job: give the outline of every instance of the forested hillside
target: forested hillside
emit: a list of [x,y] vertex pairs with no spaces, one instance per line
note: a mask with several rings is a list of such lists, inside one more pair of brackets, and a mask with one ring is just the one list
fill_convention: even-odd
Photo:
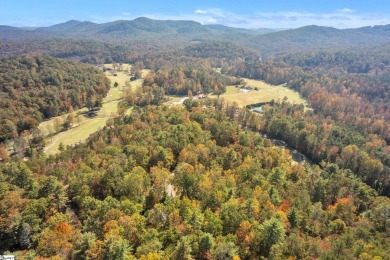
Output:
[[197,22],[191,21],[157,20],[142,17],[131,20],[121,20],[98,24],[87,21],[83,22],[73,20],[48,27],[35,28],[29,29],[6,26],[0,26],[0,41],[31,41],[38,42],[43,40],[78,40],[102,43],[102,41],[116,45],[120,43],[136,51],[142,50],[147,45],[154,45],[160,48],[168,47],[179,47],[199,42],[218,41],[225,41],[242,45],[260,51],[262,55],[268,57],[276,54],[300,51],[309,51],[338,49],[342,50],[354,47],[375,45],[387,43],[390,39],[389,25],[348,29],[338,29],[320,26],[307,26],[295,29],[283,30],[262,30],[234,28],[220,25],[203,25]]
[[233,75],[258,78],[276,84],[286,83],[290,87],[299,91],[308,101],[309,105],[313,108],[313,112],[304,114],[302,110],[294,114],[294,109],[286,105],[282,108],[273,107],[266,114],[266,123],[263,130],[272,136],[282,139],[308,156],[315,162],[327,161],[334,162],[342,161],[341,165],[352,170],[368,183],[384,194],[390,195],[390,126],[389,65],[388,49],[390,45],[384,45],[370,50],[364,49],[357,49],[349,51],[340,51],[297,53],[285,55],[263,62],[255,60],[243,60],[231,66],[227,66],[222,69]]
[[0,143],[15,138],[24,131],[28,131],[37,127],[39,123],[46,119],[56,116],[74,109],[83,108],[89,99],[95,102],[101,102],[102,98],[106,95],[109,89],[109,83],[104,74],[95,68],[89,65],[58,59],[46,56],[24,56],[16,58],[9,58],[0,60]]
[[[390,210],[389,198],[379,197],[374,190],[362,182],[350,170],[343,170],[333,163],[323,165],[323,169],[311,164],[302,165],[292,162],[288,151],[273,146],[257,132],[262,118],[244,109],[234,112],[219,100],[205,100],[204,106],[187,107],[190,111],[175,107],[155,107],[135,108],[131,115],[116,119],[113,125],[95,134],[87,143],[68,149],[56,157],[33,159],[28,162],[15,161],[0,165],[1,190],[0,197],[0,251],[30,249],[16,253],[23,257],[32,256],[89,259],[128,259],[134,257],[141,259],[288,259],[320,258],[325,259],[378,258],[387,259],[390,232],[386,213]],[[248,130],[242,130],[239,125],[246,126]]]
[[154,57],[156,56],[145,59],[144,65],[148,68],[154,69],[144,78],[144,86],[151,86],[154,84],[163,88],[166,93],[172,95],[187,95],[189,90],[194,94],[198,93],[223,92],[225,91],[227,85],[240,84],[240,80],[233,77],[222,75],[214,70],[211,63],[205,59],[189,58],[185,57],[181,58],[165,59],[162,57]]
[[344,50],[353,47],[373,45],[388,43],[390,39],[390,25],[358,28],[356,29],[339,29],[328,27],[311,25],[295,29],[287,30],[258,36],[248,39],[245,45],[258,50],[265,54],[286,53],[301,51],[331,50],[336,49]]
[[[262,31],[240,29],[217,25],[204,25],[191,21],[166,21],[138,18],[99,24],[74,20],[49,27],[26,29],[0,25],[0,254],[15,254],[18,259],[272,259],[389,259],[390,231],[390,25],[341,30],[327,27],[311,26],[260,35]],[[71,128],[75,110],[86,106],[91,109],[100,105],[111,87],[106,75],[111,79],[114,92],[97,115],[90,110],[83,127],[96,132],[88,138],[69,138],[69,131],[80,131],[83,122]],[[42,148],[56,134],[61,135],[72,146],[65,147],[57,138],[58,154],[49,156]],[[46,139],[37,127],[40,122],[69,112],[68,116],[49,125]],[[294,90],[299,92],[302,105],[291,104],[286,96]],[[235,95],[244,99],[257,104],[242,108],[234,101]],[[256,101],[271,92],[277,94],[275,100],[264,102]],[[304,154],[307,161],[293,161],[290,152]],[[228,92],[231,104],[223,100],[223,92]],[[248,108],[261,105],[256,114]],[[288,149],[272,145],[282,142]],[[85,63],[99,65],[103,71]],[[266,85],[258,89],[253,82]],[[95,119],[99,124],[88,124]],[[104,119],[98,114],[104,110]]]
[[[128,44],[118,43],[110,43],[98,41],[88,40],[64,39],[57,39],[39,39],[31,40],[9,41],[4,41],[0,40],[0,58],[13,57],[23,55],[34,55],[38,54],[45,55],[72,60],[76,60],[92,64],[97,64],[112,63],[113,61],[120,62],[128,62],[128,55],[132,52]],[[148,45],[133,43],[131,48],[142,45],[145,51],[152,47]],[[141,50],[140,46],[137,50]]]

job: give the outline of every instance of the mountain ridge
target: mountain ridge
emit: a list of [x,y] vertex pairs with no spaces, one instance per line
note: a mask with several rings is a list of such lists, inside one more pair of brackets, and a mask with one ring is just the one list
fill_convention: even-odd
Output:
[[19,27],[7,25],[0,25],[0,27],[16,28],[22,30],[34,30],[38,31],[43,29],[44,30],[50,29],[63,30],[71,29],[78,26],[82,24],[87,24],[102,28],[102,27],[120,22],[122,23],[135,24],[135,25],[146,24],[156,26],[161,26],[165,24],[169,24],[170,26],[175,25],[183,24],[200,26],[214,30],[225,31],[237,30],[248,31],[266,31],[273,32],[278,31],[295,30],[303,28],[331,28],[335,30],[342,31],[346,31],[357,30],[362,31],[373,30],[377,30],[382,28],[386,28],[386,30],[390,30],[390,24],[384,25],[364,26],[364,27],[340,29],[332,27],[315,25],[308,25],[296,28],[292,28],[288,29],[284,28],[257,28],[249,29],[247,28],[233,27],[221,24],[202,24],[198,22],[191,20],[161,20],[153,19],[145,17],[138,17],[132,20],[117,20],[101,23],[96,23],[89,21],[83,21],[72,19],[61,23],[55,24],[49,26],[33,27]]
[[252,35],[260,35],[292,31],[304,31],[308,32],[312,31],[325,32],[351,32],[376,33],[386,31],[390,31],[390,24],[386,25],[382,25],[368,26],[356,28],[339,29],[332,27],[313,25],[307,25],[302,27],[291,29],[281,29],[263,28],[249,29],[232,27],[220,24],[202,24],[198,22],[190,20],[157,20],[144,17],[139,17],[132,20],[118,20],[102,23],[96,23],[89,21],[69,20],[65,22],[56,24],[50,26],[33,28],[17,27],[6,25],[0,25],[0,32],[5,30],[10,31],[17,31],[15,30],[34,32],[57,32],[66,33],[71,35],[79,31],[84,31],[92,35],[93,33],[108,34],[123,31],[129,31],[134,33],[147,32],[161,32],[172,31],[174,28],[178,30],[191,27],[200,29],[199,31],[191,30],[196,33],[200,32],[204,33],[208,32],[217,33],[240,33]]
[[46,27],[41,27],[34,29],[26,29],[4,25],[0,27],[0,40],[20,40],[56,38],[83,39],[101,41],[113,41],[126,43],[145,40],[151,42],[170,43],[188,43],[215,40],[237,43],[264,53],[278,53],[290,50],[303,50],[334,48],[390,43],[390,25],[369,26],[353,29],[343,29],[314,25],[310,25],[294,29],[288,29],[280,30],[263,28],[257,29],[250,29],[236,28],[218,24],[210,24],[204,25],[198,22],[189,20],[156,20],[144,17],[139,17],[132,20],[118,20],[100,24],[87,21],[72,20]]

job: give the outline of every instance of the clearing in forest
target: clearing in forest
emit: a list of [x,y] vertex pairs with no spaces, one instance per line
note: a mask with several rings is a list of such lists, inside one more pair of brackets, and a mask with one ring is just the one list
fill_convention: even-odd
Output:
[[[302,104],[307,105],[306,100],[297,92],[282,85],[277,86],[268,84],[262,81],[244,78],[242,79],[246,82],[243,86],[252,88],[250,89],[241,89],[240,86],[227,86],[226,92],[220,95],[220,98],[222,98],[227,102],[231,103],[233,102],[237,102],[238,106],[241,107],[248,105],[253,104],[264,102],[268,102],[272,100],[278,101],[282,101],[284,97],[287,97],[288,101],[292,103],[298,104]],[[213,98],[217,98],[217,95],[209,95]]]
[[[57,117],[41,123],[39,127],[45,137],[46,144],[45,151],[47,155],[59,153],[58,149],[61,143],[65,146],[72,145],[85,141],[89,136],[105,126],[108,119],[115,117],[117,113],[117,104],[121,101],[123,92],[127,85],[134,89],[137,87],[142,85],[143,79],[138,79],[134,81],[130,82],[130,71],[131,65],[123,64],[122,71],[106,70],[106,76],[111,80],[111,88],[104,100],[101,108],[94,117],[83,116],[88,109],[84,108],[74,111],[75,118],[73,126],[69,129],[58,133],[49,138],[48,133],[54,129],[55,120],[62,123],[67,118],[68,114]],[[106,64],[105,68],[112,68],[112,64]],[[148,74],[148,70],[143,70],[142,75]],[[117,82],[118,86],[114,87],[115,82]]]
[[[58,153],[58,149],[61,143],[65,146],[72,145],[85,141],[89,136],[105,126],[108,119],[115,117],[117,113],[117,105],[122,99],[123,94],[129,86],[134,90],[143,84],[143,79],[138,79],[130,81],[131,73],[131,65],[123,64],[120,71],[114,71],[112,64],[105,64],[104,68],[111,68],[105,72],[111,83],[111,88],[107,95],[103,101],[102,107],[94,117],[85,116],[86,108],[84,108],[74,111],[75,118],[73,126],[69,129],[58,133],[50,137],[48,136],[51,131],[52,133],[56,123],[63,123],[69,114],[66,114],[41,123],[39,127],[46,138],[46,144],[45,152],[50,155]],[[251,90],[241,89],[235,86],[227,86],[226,92],[219,96],[229,103],[236,102],[241,107],[251,104],[263,102],[268,102],[272,100],[281,101],[286,96],[289,102],[307,105],[306,101],[296,92],[284,86],[274,86],[258,80],[246,79],[244,78],[245,82],[244,87],[251,87]],[[145,69],[141,71],[143,77],[150,71]],[[184,97],[176,97],[181,104]],[[208,97],[217,98],[215,94]],[[116,81],[118,86],[114,87]]]

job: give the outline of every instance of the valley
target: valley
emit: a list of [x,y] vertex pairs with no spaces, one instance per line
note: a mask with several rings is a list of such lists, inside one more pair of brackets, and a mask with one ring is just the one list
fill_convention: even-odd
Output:
[[[130,75],[131,65],[127,64],[121,65],[121,70],[113,70],[113,65],[114,64],[105,64],[104,68],[112,69],[106,71],[106,75],[110,81],[111,87],[105,98],[103,99],[102,106],[97,113],[93,117],[87,116],[88,110],[84,108],[71,112],[76,115],[76,123],[69,129],[50,136],[49,131],[53,129],[56,121],[64,122],[70,114],[66,114],[41,123],[39,127],[45,137],[45,153],[49,155],[53,155],[59,152],[59,146],[63,147],[75,145],[83,142],[92,134],[106,126],[108,119],[117,117],[118,107],[118,103],[123,100],[123,93],[128,86],[135,92],[137,88],[142,87],[143,79],[138,79],[130,81],[131,73]],[[274,86],[258,80],[243,78],[245,86],[250,86],[253,90],[243,90],[235,86],[226,86],[226,92],[219,96],[229,103],[235,102],[240,108],[257,103],[268,102],[272,100],[280,102],[286,97],[289,102],[299,104],[306,104],[306,101],[296,92],[283,86]],[[168,96],[169,101],[166,104],[182,104],[186,97]],[[143,68],[141,76],[145,76],[151,71]],[[216,95],[210,95],[209,98],[216,98]],[[115,83],[119,83],[117,87],[113,87]]]
[[[83,142],[92,134],[106,126],[107,120],[115,118],[117,116],[118,108],[118,104],[122,99],[124,89],[126,85],[134,89],[142,85],[142,79],[138,79],[134,81],[130,82],[130,76],[129,71],[132,66],[126,65],[122,69],[128,72],[120,71],[115,71],[115,73],[110,73],[113,71],[107,71],[106,75],[110,81],[111,87],[107,95],[102,102],[102,106],[94,116],[88,116],[88,110],[84,108],[71,112],[76,115],[75,123],[70,129],[62,131],[49,137],[49,129],[54,128],[55,122],[57,120],[64,122],[69,115],[69,113],[59,117],[53,118],[40,124],[39,128],[42,132],[45,137],[46,135],[45,141],[47,144],[45,148],[45,153],[49,155],[53,155],[59,152],[59,147],[73,146]],[[104,68],[112,68],[112,64],[105,64]],[[143,75],[147,74],[149,70],[143,70]],[[118,86],[114,87],[115,82],[117,82]]]
[[[390,233],[390,36],[389,24],[348,29],[311,25],[290,29],[249,29],[189,20],[160,20],[143,17],[128,19],[104,22],[74,20],[54,25],[29,28],[0,26],[0,255],[13,255],[17,259],[92,259],[96,260],[229,259],[389,259]],[[215,22],[223,21],[224,13],[218,9],[194,9],[192,17],[216,17]],[[359,10],[345,8],[334,12],[338,17],[363,15]],[[104,12],[118,6],[105,4]],[[295,24],[297,17],[288,21]],[[135,12],[141,2],[131,10]]]

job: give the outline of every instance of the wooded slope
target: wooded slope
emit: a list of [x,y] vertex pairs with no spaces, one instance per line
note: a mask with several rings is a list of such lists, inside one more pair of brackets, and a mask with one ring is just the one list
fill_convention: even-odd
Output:
[[43,56],[21,56],[23,57],[0,59],[0,142],[13,138],[25,130],[29,130],[35,128],[42,120],[62,114],[72,109],[76,109],[84,107],[88,99],[101,100],[105,96],[109,89],[109,83],[104,74],[97,69],[89,65]]

